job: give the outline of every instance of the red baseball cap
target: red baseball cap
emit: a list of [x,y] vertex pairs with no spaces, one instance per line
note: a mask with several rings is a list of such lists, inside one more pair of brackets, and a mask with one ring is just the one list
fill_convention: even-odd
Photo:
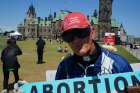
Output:
[[90,26],[90,22],[88,21],[87,16],[80,12],[74,12],[70,13],[64,17],[64,19],[61,24],[62,32],[62,33],[72,29],[81,28],[88,28],[86,27]]

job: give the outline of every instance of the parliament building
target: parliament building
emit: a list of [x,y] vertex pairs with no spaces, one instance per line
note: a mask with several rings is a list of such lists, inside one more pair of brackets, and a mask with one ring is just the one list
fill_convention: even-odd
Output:
[[[34,6],[32,5],[30,5],[28,10],[27,11],[26,16],[21,23],[19,23],[17,27],[18,31],[19,32],[24,36],[22,37],[29,38],[36,38],[40,36],[41,36],[48,39],[55,39],[60,38],[61,30],[60,26],[61,22],[66,14],[70,13],[72,11],[64,10],[60,10],[58,13],[54,12],[53,14],[49,14],[48,17],[42,18],[37,16],[37,14]],[[92,26],[96,29],[97,33],[97,38],[96,38],[98,41],[100,34],[101,33],[103,32],[98,31],[99,24],[98,13],[96,9],[95,11],[94,9],[93,14],[87,15],[88,18],[91,23]],[[120,30],[120,26],[121,26],[116,20],[111,18],[111,31],[116,33],[117,32]]]

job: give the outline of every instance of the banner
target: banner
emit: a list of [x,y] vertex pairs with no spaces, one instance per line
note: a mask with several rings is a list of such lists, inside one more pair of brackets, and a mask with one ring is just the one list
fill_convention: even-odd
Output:
[[105,33],[104,40],[104,44],[107,45],[115,45],[115,33]]
[[76,78],[72,79],[58,80],[42,82],[38,82],[27,84],[24,85],[20,87],[24,92],[25,93],[122,93],[124,92],[126,87],[131,86],[133,86],[140,85],[140,72],[129,72],[127,73],[123,73],[115,74],[105,75],[94,77],[90,77]]

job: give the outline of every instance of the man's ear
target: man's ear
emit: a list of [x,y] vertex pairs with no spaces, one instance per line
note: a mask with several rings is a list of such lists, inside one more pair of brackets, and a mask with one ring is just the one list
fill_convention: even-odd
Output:
[[95,28],[91,28],[90,36],[93,41],[95,39],[97,35],[97,32]]

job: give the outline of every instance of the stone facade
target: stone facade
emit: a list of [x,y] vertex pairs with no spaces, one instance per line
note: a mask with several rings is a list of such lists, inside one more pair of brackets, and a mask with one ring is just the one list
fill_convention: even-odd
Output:
[[111,27],[111,22],[112,8],[112,0],[99,0],[99,21],[98,30],[99,28],[98,32],[99,30],[98,37],[99,41],[103,41],[102,40],[104,36],[105,32],[112,32]]
[[[43,18],[45,19],[35,16],[37,15],[34,7],[32,6],[34,5],[31,5],[28,10],[27,13],[27,15],[23,22],[19,24],[17,28],[18,28],[18,30],[24,37],[29,38],[35,38],[39,36],[41,36],[45,38],[51,39],[55,39],[60,38],[61,30],[60,26],[61,22],[66,14],[70,13],[70,11],[64,10],[60,10],[60,12],[58,13],[54,12],[53,16],[51,13],[48,17]],[[110,15],[109,17],[107,16],[108,19],[106,21],[106,17],[104,18],[103,16],[99,16],[99,18],[98,19],[98,14],[97,10],[95,10],[92,15],[88,16],[87,16],[89,20],[90,21],[92,26],[96,29],[97,33],[97,37],[96,40],[101,40],[102,37],[103,39],[103,32],[109,31],[107,30],[103,30],[105,29],[109,29],[111,28],[114,33],[118,31],[120,26],[115,19],[110,19]],[[98,27],[103,26],[103,29],[102,29]],[[100,10],[99,13],[101,12]],[[109,27],[109,28],[105,28],[108,27]],[[103,0],[99,0],[101,1]],[[111,24],[111,27],[110,26]]]
[[54,13],[55,16],[51,15],[51,14],[47,17],[44,18],[46,19],[39,18],[41,17],[36,17],[36,13],[35,8],[31,5],[28,10],[27,13],[27,15],[25,19],[24,18],[24,22],[19,24],[17,28],[19,32],[24,36],[22,37],[29,38],[35,38],[41,36],[45,38],[52,39],[56,39],[60,37],[60,24],[64,15],[65,15],[69,12],[67,11],[63,11],[61,10],[59,14],[61,14],[57,16],[56,17],[56,13]]

